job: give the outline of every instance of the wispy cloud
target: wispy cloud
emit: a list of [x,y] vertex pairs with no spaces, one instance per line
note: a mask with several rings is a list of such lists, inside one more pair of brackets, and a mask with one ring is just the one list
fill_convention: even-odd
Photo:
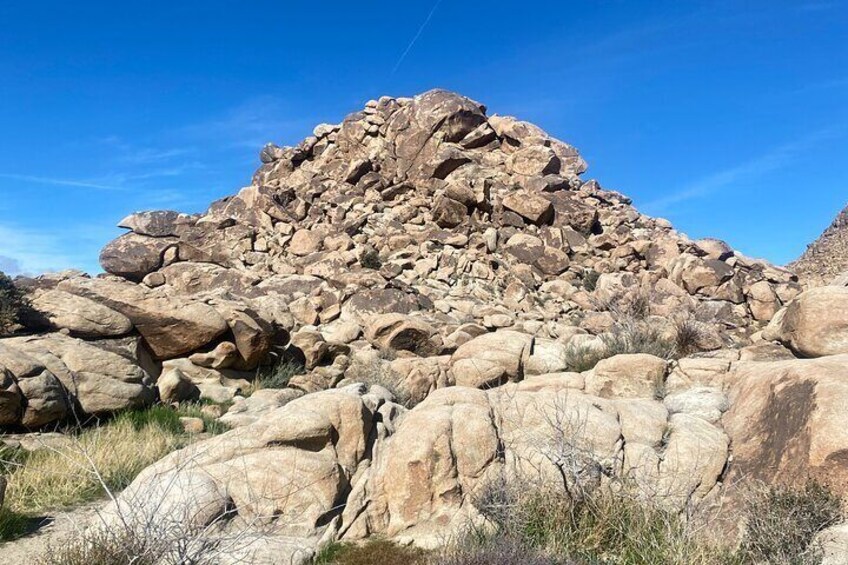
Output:
[[219,116],[203,121],[176,128],[170,132],[175,137],[193,142],[213,143],[218,149],[235,148],[249,149],[257,152],[267,142],[284,138],[290,135],[308,132],[309,125],[314,123],[313,117],[302,115],[294,119],[289,116],[281,100],[272,96],[258,96],[245,101]]
[[759,156],[731,167],[707,175],[667,195],[641,206],[647,211],[657,213],[665,211],[672,205],[699,198],[705,197],[723,189],[767,174],[781,169],[793,163],[807,151],[822,142],[842,136],[842,129],[829,127],[806,136],[798,140],[775,147]]
[[83,180],[79,180],[70,178],[48,177],[22,174],[0,173],[0,178],[24,182],[50,185],[83,188],[112,191],[119,191],[126,189],[120,186],[116,186]]

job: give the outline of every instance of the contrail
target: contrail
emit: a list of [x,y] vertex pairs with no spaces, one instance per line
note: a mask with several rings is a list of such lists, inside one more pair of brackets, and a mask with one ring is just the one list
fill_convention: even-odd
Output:
[[400,57],[392,71],[392,75],[397,71],[414,45],[421,35],[433,16],[442,1],[443,0],[437,0],[427,17],[418,30],[416,34]]

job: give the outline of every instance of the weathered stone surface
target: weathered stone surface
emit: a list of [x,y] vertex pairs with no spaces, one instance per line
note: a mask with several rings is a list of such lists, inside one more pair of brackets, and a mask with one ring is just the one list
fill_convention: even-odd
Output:
[[[33,358],[42,360],[49,371],[49,375],[41,374],[45,386],[53,380],[49,377],[54,376],[61,382],[62,396],[71,395],[77,401],[84,412],[90,414],[103,414],[129,408],[141,407],[153,403],[154,397],[152,379],[136,362],[118,354],[82,341],[56,333],[35,337],[4,339],[5,344]],[[33,390],[25,377],[18,381],[28,399]],[[50,385],[49,397],[54,399],[59,392],[52,392],[54,385]]]
[[606,398],[621,397],[646,398],[654,398],[660,393],[667,373],[667,361],[648,354],[622,354],[600,361],[586,378],[586,392]]
[[[236,510],[238,520],[225,520],[234,529],[260,520],[273,522],[275,535],[300,540],[313,548],[329,525],[323,519],[349,489],[355,470],[365,454],[369,434],[373,425],[373,414],[359,396],[343,392],[327,391],[294,400],[261,420],[173,453],[141,473],[138,478],[98,515],[99,528],[140,528],[151,519],[163,527],[161,531],[184,531],[189,525],[201,528]],[[181,524],[182,528],[170,530],[167,524]]]
[[39,293],[32,299],[32,306],[43,315],[52,326],[59,329],[66,329],[73,335],[90,338],[122,336],[132,331],[133,326],[129,318],[104,305],[89,299],[71,294],[60,290],[53,289]]
[[99,302],[126,316],[145,339],[158,359],[173,358],[193,351],[209,343],[229,329],[226,320],[211,307],[199,302],[190,302],[185,299],[178,300],[164,292],[126,283],[100,279],[73,279],[59,283],[60,290]]
[[431,339],[435,330],[423,320],[401,314],[385,314],[373,317],[365,329],[365,338],[375,346],[381,349],[386,349],[410,351],[422,356],[428,356],[436,353],[437,346]]
[[821,287],[806,291],[793,300],[779,319],[775,319],[770,328],[773,335],[787,346],[797,355],[804,357],[817,357],[848,353],[848,287]]
[[531,193],[527,191],[519,191],[508,194],[503,200],[504,207],[515,212],[529,221],[537,225],[542,225],[548,223],[553,219],[554,209],[550,201],[539,195]]
[[531,353],[534,341],[532,336],[517,332],[504,330],[479,336],[460,346],[451,357],[451,368],[458,386],[483,387],[499,384],[508,379],[517,379],[523,376],[523,368]]
[[137,212],[128,216],[118,223],[118,227],[125,228],[136,234],[146,236],[156,237],[179,236],[181,226],[188,226],[194,224],[194,217],[173,211],[146,211],[144,212]]
[[167,403],[175,403],[189,401],[197,401],[200,397],[200,391],[195,384],[178,369],[174,369],[163,373],[157,381],[157,386],[161,401]]
[[848,396],[848,354],[809,360],[794,360],[770,362],[746,362],[736,364],[730,378],[733,384],[729,391],[731,405],[722,422],[734,445],[734,463],[730,469],[732,480],[754,480],[791,485],[810,477],[830,485],[842,492],[848,487],[848,467],[844,455],[848,446],[848,416],[843,408]]
[[176,239],[166,238],[152,238],[132,233],[128,233],[114,240],[103,249],[100,255],[100,264],[106,272],[139,282],[148,274],[162,266],[164,252],[176,243]]

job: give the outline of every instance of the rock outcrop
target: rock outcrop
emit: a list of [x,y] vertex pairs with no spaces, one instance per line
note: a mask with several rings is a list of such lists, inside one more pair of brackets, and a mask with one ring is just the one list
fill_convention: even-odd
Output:
[[[580,178],[588,168],[576,149],[515,118],[487,115],[485,106],[454,93],[436,90],[411,98],[380,98],[336,125],[321,124],[297,147],[265,147],[251,185],[195,216],[166,211],[138,212],[119,222],[129,232],[107,245],[100,257],[106,275],[92,279],[75,272],[26,280],[39,321],[30,328],[57,331],[92,343],[133,336],[158,368],[168,363],[167,394],[194,394],[186,380],[208,398],[231,398],[244,388],[245,376],[277,355],[300,359],[311,373],[291,385],[307,392],[333,386],[358,354],[376,350],[426,359],[450,356],[449,364],[429,374],[435,381],[409,383],[417,397],[446,383],[486,387],[531,375],[565,370],[563,349],[576,334],[604,335],[619,317],[611,309],[648,294],[652,312],[669,327],[677,317],[698,318],[703,327],[702,349],[744,343],[801,290],[793,273],[743,256],[718,240],[692,241],[665,221],[640,214],[627,197]],[[73,404],[87,405],[69,388],[61,393]],[[488,338],[493,329],[514,332]]]
[[848,206],[837,215],[833,222],[816,241],[809,245],[802,256],[787,267],[793,271],[801,277],[805,285],[816,286],[831,284],[835,284],[840,281],[842,286],[847,285],[848,281],[845,277],[848,273]]

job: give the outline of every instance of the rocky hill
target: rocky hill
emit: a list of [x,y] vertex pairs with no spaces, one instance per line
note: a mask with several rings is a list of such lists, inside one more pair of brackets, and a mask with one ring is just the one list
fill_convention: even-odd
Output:
[[[220,419],[236,429],[171,455],[142,473],[101,518],[117,528],[154,519],[203,525],[226,516],[261,538],[260,551],[305,563],[329,539],[357,540],[375,535],[431,547],[470,521],[482,520],[471,497],[495,477],[535,472],[546,479],[591,484],[626,475],[675,512],[722,503],[733,481],[753,478],[771,483],[811,476],[842,486],[848,479],[846,426],[841,422],[848,354],[847,289],[829,287],[804,294],[793,272],[745,257],[717,239],[691,240],[663,220],[641,215],[626,196],[582,178],[588,168],[576,149],[515,118],[487,114],[485,106],[454,93],[434,90],[412,98],[380,98],[337,125],[320,125],[297,147],[266,146],[251,185],[196,216],[163,211],[134,213],[120,223],[128,232],[106,246],[100,258],[106,275],[91,278],[76,271],[17,281],[30,292],[34,314],[20,334],[0,340],[0,424],[33,429],[78,416],[198,398],[232,405]],[[279,387],[254,390],[256,376],[294,366],[303,368]]]
[[838,277],[848,275],[848,206],[837,215],[833,222],[816,241],[809,245],[803,255],[788,267],[802,278],[803,282],[812,286],[819,286],[825,284],[830,284]]

